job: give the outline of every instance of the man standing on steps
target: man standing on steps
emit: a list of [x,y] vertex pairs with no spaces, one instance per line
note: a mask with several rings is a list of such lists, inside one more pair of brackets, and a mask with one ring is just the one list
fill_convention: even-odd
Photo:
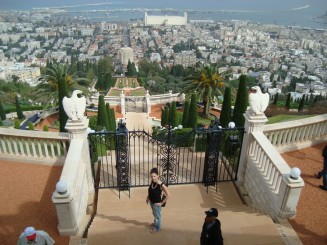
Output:
[[327,191],[327,145],[326,145],[323,150],[322,153],[323,158],[324,156],[323,168],[324,169],[317,174],[317,178],[320,179],[322,176],[323,178],[323,185],[320,185],[319,187],[324,190]]
[[203,225],[200,240],[200,244],[203,245],[223,245],[223,240],[220,221],[217,219],[218,215],[218,211],[216,208],[212,208],[204,213],[206,214],[204,225],[203,223]]

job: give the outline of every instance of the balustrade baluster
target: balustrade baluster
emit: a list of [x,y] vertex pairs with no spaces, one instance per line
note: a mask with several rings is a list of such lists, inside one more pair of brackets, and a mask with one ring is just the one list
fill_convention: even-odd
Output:
[[9,154],[13,154],[12,145],[11,146],[12,138],[13,137],[8,137],[7,139],[7,143]]
[[43,156],[43,154],[41,144],[39,139],[37,142],[39,154],[38,155],[41,159]]
[[32,150],[33,154],[32,157],[37,157],[36,149],[35,144],[36,140],[35,142],[35,139],[32,139],[31,142],[32,146]]
[[58,140],[56,146],[57,144],[57,156],[61,156],[61,148],[59,143]]
[[15,155],[19,155],[19,153],[16,140],[18,139],[16,138],[12,138],[13,147],[14,149],[14,153]]
[[45,153],[45,157],[49,158],[47,157],[49,157],[48,146],[48,141],[46,140],[44,140],[43,144]]
[[30,149],[30,139],[26,138],[28,139],[25,139],[24,143],[25,141],[25,145],[27,157],[30,157],[31,156]]
[[50,156],[54,158],[55,156],[54,142],[55,141],[50,141],[51,154],[52,155]]
[[25,150],[23,144],[22,140],[23,142],[23,138],[18,138],[19,146],[20,150],[20,154],[23,156],[27,155],[25,154]]
[[1,138],[1,144],[2,148],[1,149],[1,153],[2,153],[6,154],[7,152],[7,148],[5,143],[5,139],[3,138]]

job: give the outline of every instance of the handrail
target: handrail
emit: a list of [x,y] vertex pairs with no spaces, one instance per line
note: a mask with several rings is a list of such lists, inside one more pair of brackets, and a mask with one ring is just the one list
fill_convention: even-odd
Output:
[[[264,126],[264,132],[263,132],[271,143],[273,145],[278,148],[283,148],[285,149],[279,149],[279,152],[283,152],[298,149],[310,146],[308,145],[304,145],[301,148],[299,144],[306,142],[312,142],[321,143],[327,140],[327,114],[322,115],[286,122],[271,124]],[[288,150],[284,147],[288,146]]]
[[44,164],[63,164],[68,150],[69,134],[67,133],[48,132],[38,131],[34,131],[11,129],[6,129],[0,128],[0,159],[5,160],[14,160],[28,162],[38,162]]

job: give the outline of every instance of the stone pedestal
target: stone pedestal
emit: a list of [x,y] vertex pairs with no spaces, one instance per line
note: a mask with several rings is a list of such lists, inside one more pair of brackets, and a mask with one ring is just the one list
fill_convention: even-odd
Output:
[[69,194],[72,193],[68,191],[66,194],[59,194],[58,192],[54,192],[52,196],[52,200],[55,205],[59,224],[58,225],[58,230],[61,236],[74,236],[78,234],[79,230],[78,226],[76,222],[76,217],[72,217],[75,215],[74,214],[72,203],[73,196]]
[[248,110],[243,114],[245,118],[245,133],[243,138],[242,149],[240,157],[240,161],[239,166],[237,178],[238,182],[242,185],[244,181],[244,175],[246,167],[247,162],[247,158],[252,139],[251,137],[251,133],[254,132],[263,131],[263,128],[265,124],[268,120],[266,116],[264,114],[256,115],[252,114],[253,113]]

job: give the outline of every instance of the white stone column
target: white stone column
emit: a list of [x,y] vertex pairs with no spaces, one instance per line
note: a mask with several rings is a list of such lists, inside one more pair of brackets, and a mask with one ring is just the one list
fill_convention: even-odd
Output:
[[268,120],[266,116],[264,114],[256,115],[252,114],[249,110],[243,114],[245,118],[245,132],[243,138],[242,148],[240,157],[238,173],[237,178],[238,182],[242,185],[244,181],[244,177],[247,161],[249,150],[250,147],[252,142],[252,138],[251,133],[254,132],[263,131],[263,128],[265,124]]
[[123,92],[123,90],[120,95],[120,99],[121,103],[120,102],[121,108],[121,113],[124,115],[126,113],[125,108],[125,96]]
[[89,145],[87,135],[87,129],[89,124],[89,120],[85,117],[81,120],[77,121],[73,121],[69,119],[66,124],[65,128],[69,133],[69,135],[70,141],[74,139],[83,139],[84,142],[83,147],[83,158],[82,156],[83,162],[80,164],[85,164],[86,173],[88,184],[88,194],[89,192],[88,204],[89,206],[93,205],[94,195],[95,191],[94,188],[94,184],[91,167],[91,162],[90,158]]

